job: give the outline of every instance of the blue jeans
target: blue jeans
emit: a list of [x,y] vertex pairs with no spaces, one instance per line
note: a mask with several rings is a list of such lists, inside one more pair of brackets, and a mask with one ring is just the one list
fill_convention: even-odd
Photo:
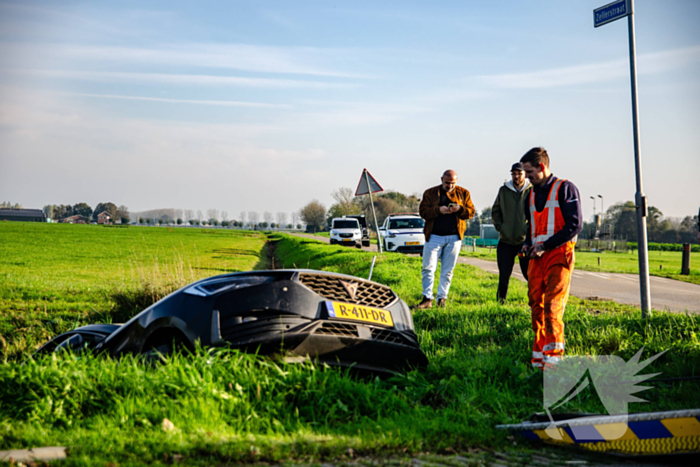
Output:
[[447,298],[453,273],[454,268],[457,262],[461,245],[461,238],[457,235],[443,236],[431,235],[430,240],[425,243],[423,253],[422,283],[423,291],[423,296],[429,299],[433,299],[433,292],[434,278],[437,267],[438,259],[441,264],[440,278],[437,298],[442,299]]

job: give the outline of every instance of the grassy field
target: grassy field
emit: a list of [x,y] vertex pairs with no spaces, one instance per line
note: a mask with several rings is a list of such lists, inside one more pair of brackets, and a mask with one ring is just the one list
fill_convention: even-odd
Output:
[[[20,363],[42,334],[53,332],[52,316],[60,315],[65,328],[110,316],[120,307],[113,290],[142,291],[150,277],[161,291],[175,286],[170,277],[184,277],[188,269],[196,276],[258,265],[263,239],[258,235],[205,233],[198,229],[185,231],[147,228],[112,230],[95,227],[67,226],[52,230],[56,226],[0,225],[3,242],[0,271],[13,284],[2,289],[2,331],[11,349],[0,366],[0,450],[52,445],[71,446],[67,465],[166,465],[178,460],[190,465],[253,462],[351,460],[353,456],[435,452],[463,452],[472,448],[527,451],[530,447],[493,428],[496,424],[517,422],[542,409],[542,375],[528,366],[532,336],[524,283],[513,280],[507,304],[501,306],[493,300],[497,277],[465,264],[457,267],[447,308],[414,313],[417,335],[431,363],[428,369],[386,379],[359,379],[341,370],[326,370],[310,365],[286,365],[259,357],[226,350],[214,352],[199,348],[193,357],[174,356],[165,364],[152,368],[131,357],[116,362],[105,358],[61,356]],[[660,312],[644,322],[633,307],[572,298],[566,312],[568,354],[616,354],[627,360],[644,345],[643,359],[663,350],[668,351],[642,373],[663,372],[658,378],[700,375],[700,321],[697,317]],[[373,254],[286,235],[274,235],[277,266],[321,269],[367,277]],[[408,304],[419,301],[421,259],[397,254],[378,255],[373,279],[391,286]],[[652,382],[654,389],[642,393],[649,403],[631,403],[630,412],[697,408],[698,380]],[[604,412],[593,391],[584,391],[558,411]],[[122,244],[125,257],[115,255],[96,268],[90,264]],[[88,273],[74,284],[70,277],[89,267],[95,279],[90,282]],[[64,260],[79,242],[85,254]],[[163,430],[163,419],[171,420],[175,428]],[[33,337],[20,342],[14,334],[28,334]],[[51,245],[35,239],[48,236]]]
[[[576,268],[582,270],[601,272],[633,274],[638,274],[638,258],[636,250],[628,253],[602,252],[592,252],[576,251]],[[681,275],[682,252],[657,251],[648,251],[650,275],[664,277],[691,283],[700,284],[700,253],[695,252],[691,253],[690,275]],[[496,261],[496,249],[476,248],[476,252],[463,250],[460,254],[462,256],[473,257],[486,260]],[[600,257],[600,266],[597,265]]]
[[0,356],[4,359],[19,359],[49,337],[81,325],[93,322],[123,322],[136,312],[173,290],[197,279],[226,272],[252,269],[260,260],[260,252],[267,239],[262,233],[187,228],[145,227],[111,228],[88,225],[48,224],[0,222]]

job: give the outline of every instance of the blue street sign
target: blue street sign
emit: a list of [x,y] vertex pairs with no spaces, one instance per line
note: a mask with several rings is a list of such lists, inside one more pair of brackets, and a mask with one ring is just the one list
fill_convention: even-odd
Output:
[[629,0],[618,0],[609,4],[594,10],[594,27],[598,27],[614,21],[632,14],[632,9]]

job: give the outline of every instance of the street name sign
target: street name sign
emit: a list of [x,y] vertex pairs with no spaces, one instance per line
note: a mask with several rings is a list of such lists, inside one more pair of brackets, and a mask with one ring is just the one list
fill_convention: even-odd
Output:
[[618,0],[609,4],[594,10],[594,27],[598,27],[630,15],[632,12],[632,8],[629,0]]

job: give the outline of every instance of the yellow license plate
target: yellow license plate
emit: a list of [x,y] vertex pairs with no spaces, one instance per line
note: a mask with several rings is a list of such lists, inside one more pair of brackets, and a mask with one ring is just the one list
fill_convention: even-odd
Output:
[[341,302],[331,301],[326,301],[326,307],[330,318],[358,321],[392,327],[393,325],[393,319],[390,311],[371,307]]
[[418,241],[415,241],[411,242],[405,242],[405,245],[418,245],[421,243]]
[[343,242],[348,242],[352,241],[352,239],[342,239]]

